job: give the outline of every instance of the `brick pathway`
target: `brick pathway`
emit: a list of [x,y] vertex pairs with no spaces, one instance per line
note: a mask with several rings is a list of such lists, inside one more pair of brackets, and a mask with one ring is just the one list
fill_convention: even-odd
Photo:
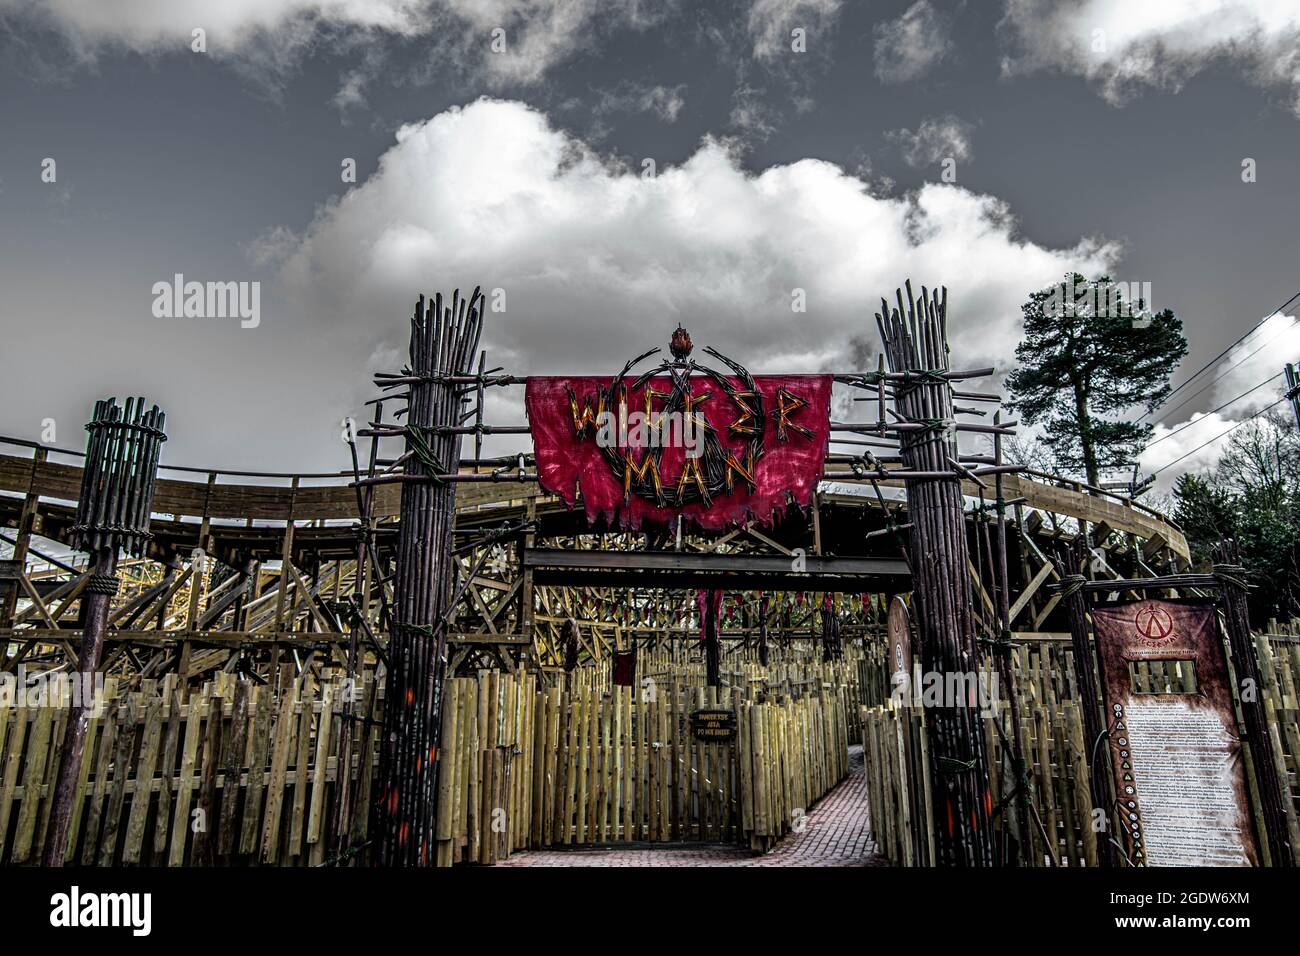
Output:
[[633,848],[615,847],[517,852],[499,866],[552,866],[556,867],[673,866],[882,866],[887,864],[875,852],[875,846],[868,833],[868,802],[861,746],[851,746],[850,751],[850,775],[811,810],[803,832],[789,834],[769,853],[757,856],[740,847],[712,845]]

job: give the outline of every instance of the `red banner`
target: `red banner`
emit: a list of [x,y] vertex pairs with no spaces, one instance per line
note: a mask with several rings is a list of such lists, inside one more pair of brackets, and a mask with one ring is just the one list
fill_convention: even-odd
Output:
[[647,523],[666,527],[679,514],[701,529],[716,530],[753,520],[769,526],[784,513],[791,500],[806,509],[823,472],[828,445],[832,377],[825,375],[757,376],[748,381],[736,376],[696,375],[688,378],[657,375],[644,381],[628,377],[613,383],[609,377],[529,377],[526,388],[526,403],[541,486],[573,507],[580,493],[590,523],[599,520],[635,530]]

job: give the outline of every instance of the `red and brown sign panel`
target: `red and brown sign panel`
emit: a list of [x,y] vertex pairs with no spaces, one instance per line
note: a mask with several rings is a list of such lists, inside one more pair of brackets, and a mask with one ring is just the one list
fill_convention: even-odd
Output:
[[[1258,866],[1259,859],[1224,648],[1218,635],[1214,605],[1209,603],[1144,600],[1093,608],[1092,614],[1103,678],[1107,725],[1119,815],[1129,858],[1138,866]],[[1179,676],[1175,686],[1168,675]]]
[[895,596],[890,602],[887,621],[890,659],[889,663],[891,675],[905,673],[910,679],[912,675],[912,657],[910,627],[910,618],[906,603],[901,596]]
[[716,530],[753,520],[768,524],[785,512],[790,501],[807,508],[822,474],[828,446],[832,378],[825,375],[751,376],[737,365],[738,374],[724,375],[699,365],[688,370],[634,377],[529,377],[525,397],[541,487],[573,506],[580,492],[589,521],[603,520],[636,530],[644,524],[667,525],[679,514],[701,529]]

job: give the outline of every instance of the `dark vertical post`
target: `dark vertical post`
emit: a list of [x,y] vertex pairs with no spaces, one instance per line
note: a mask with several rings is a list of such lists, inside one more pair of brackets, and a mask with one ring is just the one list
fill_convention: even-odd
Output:
[[1099,809],[1105,812],[1105,837],[1097,841],[1098,864],[1102,867],[1113,866],[1111,824],[1110,768],[1107,763],[1108,749],[1099,745],[1103,732],[1096,663],[1087,618],[1087,605],[1083,587],[1086,579],[1080,574],[1063,574],[1060,593],[1070,628],[1075,673],[1085,739],[1087,765],[1089,770],[1090,794],[1094,812]]
[[447,307],[440,293],[431,303],[420,297],[411,324],[408,403],[393,612],[387,664],[386,691],[374,827],[377,863],[387,866],[429,866],[435,863],[435,804],[447,616],[450,612],[455,484],[439,480],[439,475],[458,473],[460,460],[458,427],[467,397],[450,378],[469,373],[481,331],[484,302],[479,288],[466,300],[456,291]]
[[[28,490],[25,496],[19,519],[17,536],[15,540],[12,560],[17,574],[22,575],[26,574],[26,561],[29,549],[32,530],[39,503],[39,496],[36,490],[38,476],[47,459],[48,451],[44,448],[37,448],[34,452]],[[16,605],[21,589],[19,580],[15,579],[0,601],[0,626],[11,627],[16,610]]]
[[719,621],[722,592],[711,588],[698,590],[697,603],[700,615],[701,640],[703,644],[707,686],[716,687],[721,686],[720,673],[720,646]]
[[51,816],[43,851],[43,865],[57,867],[65,862],[90,715],[99,702],[96,681],[112,599],[118,588],[116,568],[119,547],[131,555],[141,555],[146,541],[165,418],[157,405],[145,412],[143,398],[127,400],[124,410],[113,399],[97,402],[91,420],[76,521],[72,529],[73,546],[89,553],[93,570],[83,593],[84,628],[78,663],[78,682],[70,708],[52,800]]
[[840,630],[840,623],[835,613],[833,603],[833,596],[831,592],[824,592],[821,610],[822,644],[822,660],[827,663],[838,659],[842,653]]
[[[1007,524],[1004,475],[999,471],[995,478],[997,541],[997,561],[998,603],[1001,631],[994,655],[1008,705],[1011,726],[1009,735],[1016,801],[1015,827],[1018,841],[1017,853],[1029,844],[1026,836],[1031,815],[1027,774],[1020,733],[1020,715],[1019,698],[1012,658],[1013,651],[1010,612]],[[1004,463],[1002,434],[996,431],[993,437],[995,466],[1001,467]],[[995,412],[993,421],[995,426],[1002,426],[1001,412]],[[1007,861],[1013,865],[1020,861],[1017,857]]]
[[1298,426],[1300,426],[1300,373],[1294,363],[1287,363],[1284,367],[1287,387],[1286,398],[1291,402]]
[[[355,742],[353,727],[357,701],[360,696],[359,675],[361,660],[360,641],[369,611],[369,597],[372,584],[371,572],[378,572],[369,560],[373,544],[374,523],[372,515],[374,487],[356,488],[358,517],[353,589],[348,625],[347,679],[339,731],[338,768],[331,839],[331,851],[336,854],[350,850],[355,811],[353,783],[351,769]],[[361,469],[355,436],[350,429],[346,434],[355,478],[360,481]],[[373,477],[377,460],[379,438],[371,436],[368,475]],[[382,425],[384,403],[380,400],[376,404],[374,425]]]
[[[905,469],[946,475],[940,478],[906,479],[914,594],[922,669],[927,674],[942,674],[947,687],[958,677],[979,676],[980,661],[977,645],[964,508],[959,475],[952,466],[957,457],[951,387],[943,374],[949,369],[946,336],[946,290],[913,298],[910,283],[897,293],[897,308],[892,310],[884,300],[877,318],[891,372],[906,374],[894,387],[894,412],[915,430],[905,432],[899,446]],[[934,767],[932,792],[936,861],[941,866],[991,866],[994,862],[991,816],[993,802],[978,700],[946,700],[927,711],[927,727]]]
[[768,664],[768,617],[769,599],[765,592],[760,592],[758,648],[759,662],[765,668]]
[[[1223,598],[1227,633],[1239,686],[1248,683],[1255,693],[1238,693],[1247,734],[1271,863],[1275,867],[1293,867],[1295,862],[1289,838],[1282,792],[1261,694],[1263,689],[1255,648],[1252,642],[1249,622],[1244,569],[1235,563],[1221,563],[1213,565]],[[1235,548],[1227,543],[1225,557],[1235,557]]]

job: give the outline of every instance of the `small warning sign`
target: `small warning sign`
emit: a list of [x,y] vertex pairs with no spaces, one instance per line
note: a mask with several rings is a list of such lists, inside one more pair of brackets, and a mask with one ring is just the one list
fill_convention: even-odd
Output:
[[736,734],[736,715],[730,710],[706,710],[693,711],[690,716],[692,732],[695,739],[699,741],[716,743],[734,741]]

